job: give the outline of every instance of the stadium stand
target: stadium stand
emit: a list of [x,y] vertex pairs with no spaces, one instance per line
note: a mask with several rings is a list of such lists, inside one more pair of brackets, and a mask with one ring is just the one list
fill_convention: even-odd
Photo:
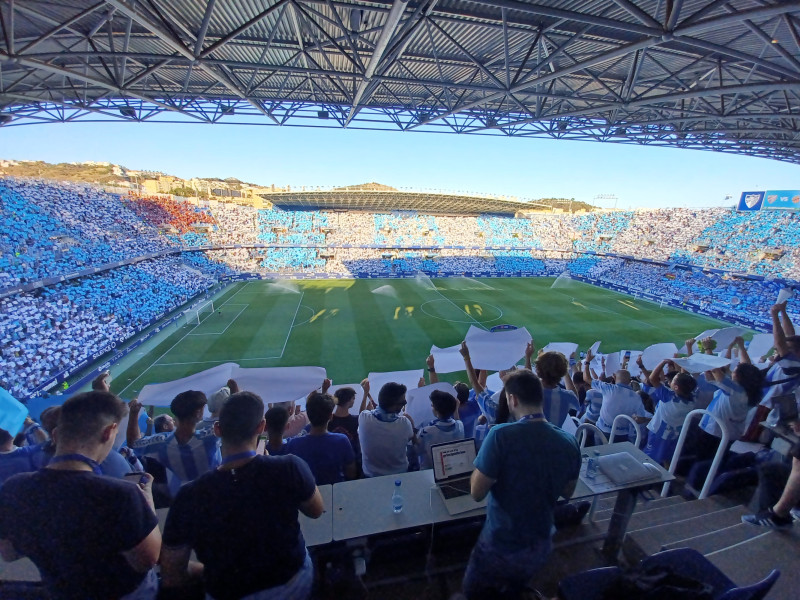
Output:
[[[359,277],[430,276],[556,276],[565,272],[593,283],[727,318],[767,325],[763,316],[785,280],[795,280],[800,272],[800,220],[796,214],[777,211],[741,213],[728,209],[668,209],[580,214],[536,213],[527,218],[493,215],[426,215],[421,210],[385,211],[385,192],[378,211],[257,208],[213,200],[202,206],[165,197],[121,197],[90,186],[30,179],[0,178],[0,289],[12,294],[5,302],[1,371],[5,381],[34,348],[52,348],[59,336],[54,323],[32,324],[38,311],[57,311],[81,329],[80,313],[108,323],[109,338],[120,343],[153,318],[173,309],[222,278],[244,273]],[[48,363],[35,359],[13,391],[24,396],[80,355],[63,353]],[[119,296],[96,293],[105,288],[135,296],[143,288],[157,293],[136,303],[118,301]],[[91,357],[103,344],[90,341],[92,327],[86,327],[80,346]],[[144,261],[97,273],[107,265],[134,260]],[[46,280],[48,284],[37,294],[30,290]],[[178,253],[201,246],[217,249]]]

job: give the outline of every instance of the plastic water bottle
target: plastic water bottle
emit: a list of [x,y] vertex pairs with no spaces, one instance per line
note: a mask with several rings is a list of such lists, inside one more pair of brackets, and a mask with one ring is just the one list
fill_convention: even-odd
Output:
[[399,480],[395,480],[395,484],[394,490],[392,496],[392,508],[394,513],[400,513],[403,508],[403,498],[401,492],[401,480],[397,479]]
[[776,426],[779,422],[781,417],[780,412],[780,407],[776,404],[772,410],[771,410],[766,419],[766,423],[771,426]]
[[587,479],[593,480],[597,475],[597,466],[595,458],[589,458],[587,462],[586,475]]

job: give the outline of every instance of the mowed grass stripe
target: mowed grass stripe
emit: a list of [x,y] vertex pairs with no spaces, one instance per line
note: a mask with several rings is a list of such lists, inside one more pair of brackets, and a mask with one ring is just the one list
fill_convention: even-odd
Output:
[[[539,348],[551,341],[573,341],[584,349],[598,339],[603,341],[602,351],[643,348],[652,343],[673,340],[679,347],[687,336],[710,327],[724,327],[725,323],[573,281],[565,287],[550,289],[554,279],[505,278],[474,280],[453,278],[434,280],[435,289],[425,280],[344,280],[291,282],[301,293],[295,293],[274,283],[257,281],[233,285],[214,306],[223,306],[219,323],[208,323],[221,332],[243,305],[248,305],[223,335],[187,336],[191,328],[181,328],[113,381],[121,386],[140,375],[172,346],[176,346],[159,361],[192,364],[154,365],[126,392],[126,398],[145,384],[173,380],[227,361],[239,362],[243,367],[317,365],[325,367],[330,377],[339,382],[358,382],[371,371],[389,371],[422,368],[431,345],[445,347],[460,343],[471,324],[480,323],[486,327],[506,323],[529,328]],[[443,374],[442,380],[464,379],[464,373]],[[283,358],[266,359],[279,354],[289,335]]]

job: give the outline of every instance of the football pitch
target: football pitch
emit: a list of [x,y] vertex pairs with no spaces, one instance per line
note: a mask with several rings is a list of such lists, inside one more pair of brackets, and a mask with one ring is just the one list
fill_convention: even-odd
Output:
[[[182,325],[124,371],[115,373],[112,390],[126,398],[135,396],[144,385],[177,379],[226,362],[234,362],[243,367],[324,366],[333,382],[358,382],[370,372],[394,371],[423,368],[431,346],[446,347],[461,343],[471,325],[487,329],[503,323],[527,328],[539,349],[549,342],[576,342],[582,350],[602,339],[601,352],[643,348],[653,343],[673,341],[680,347],[685,339],[709,328],[726,326],[722,322],[575,281],[554,283],[554,278],[483,278],[411,279],[306,280],[294,281],[251,281],[232,284],[214,301],[215,313],[202,315],[200,324]],[[464,379],[464,373],[442,374],[442,380]]]

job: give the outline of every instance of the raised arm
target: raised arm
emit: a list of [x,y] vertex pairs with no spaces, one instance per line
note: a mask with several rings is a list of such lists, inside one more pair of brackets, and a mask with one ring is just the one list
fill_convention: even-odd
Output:
[[651,386],[656,387],[660,386],[662,382],[664,375],[663,370],[665,365],[672,361],[668,359],[664,359],[657,365],[649,375],[649,382]]
[[525,368],[528,370],[533,371],[531,359],[536,350],[535,344],[532,339],[526,346],[525,353]]
[[693,354],[694,344],[696,343],[696,339],[693,337],[686,340],[685,344],[687,348],[687,356],[692,356]]
[[584,381],[588,384],[590,384],[593,378],[591,369],[590,364],[594,356],[590,348],[587,352],[585,358],[583,362],[583,371]]
[[126,440],[129,447],[132,447],[134,443],[142,437],[141,431],[138,424],[139,414],[142,406],[135,397],[129,404],[129,415],[126,433]]
[[359,409],[359,413],[363,412],[367,406],[367,401],[370,396],[370,385],[369,380],[366,378],[362,380],[361,385],[363,392],[362,400]]
[[752,364],[751,358],[750,358],[744,343],[742,336],[737,336],[729,346],[729,352],[734,346],[738,347],[739,353],[739,362],[745,364]]
[[[794,328],[786,312],[786,303],[773,305],[770,310],[770,314],[772,319],[774,343],[777,352],[781,357],[790,353],[786,339],[788,335],[794,335]],[[781,315],[784,315],[784,323],[781,322]]]
[[460,352],[464,360],[466,370],[470,384],[477,395],[484,391],[485,387],[479,381],[471,361],[466,341],[462,341]]
[[432,354],[429,354],[426,360],[427,369],[429,374],[429,379],[431,384],[438,383],[439,381],[438,376],[435,369],[435,360]]

